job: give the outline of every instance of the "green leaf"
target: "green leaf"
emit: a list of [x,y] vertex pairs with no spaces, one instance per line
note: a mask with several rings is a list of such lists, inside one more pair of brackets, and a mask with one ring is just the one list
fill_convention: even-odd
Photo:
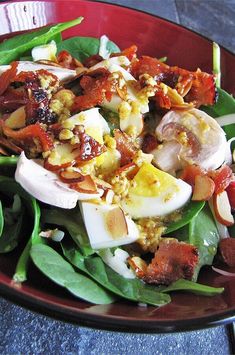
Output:
[[202,210],[189,222],[189,224],[178,230],[176,237],[180,240],[193,245],[197,247],[199,254],[199,262],[195,270],[193,281],[196,281],[199,272],[202,266],[207,265],[212,265],[213,260],[217,250],[219,239],[219,234],[211,212],[207,203]]
[[118,113],[112,111],[108,109],[102,108],[100,108],[100,113],[105,119],[106,120],[111,131],[112,133],[114,129],[118,129],[120,128],[119,121],[120,121]]
[[5,223],[3,231],[0,240],[0,253],[7,253],[15,249],[18,245],[19,240],[21,236],[22,225],[23,219],[23,209],[22,212],[18,217],[17,221],[13,224],[9,225]]
[[99,304],[107,304],[112,303],[115,299],[112,295],[99,286],[92,280],[85,276],[75,271],[73,267],[69,263],[63,259],[63,257],[50,247],[46,245],[39,244],[32,246],[30,254],[32,259],[34,263],[43,274],[59,285],[64,287],[70,292],[76,296],[82,299],[92,303]]
[[42,210],[42,224],[52,224],[58,226],[64,227],[68,232],[76,244],[80,249],[85,256],[89,255],[94,254],[94,250],[91,248],[88,236],[82,219],[80,211],[78,207],[71,210],[52,208],[49,210]]
[[29,253],[32,245],[39,243],[44,243],[44,240],[39,236],[40,220],[40,210],[39,206],[34,198],[29,195],[14,179],[4,176],[0,176],[0,190],[6,195],[10,197],[14,195],[14,194],[18,194],[23,200],[31,215],[33,219],[33,229],[30,237],[18,261],[13,279],[17,282],[24,282],[27,278],[27,272],[29,261]]
[[198,295],[209,296],[214,296],[220,294],[224,291],[224,288],[216,288],[198,283],[191,281],[183,279],[180,279],[163,289],[162,288],[162,292],[166,292],[166,293],[174,291],[187,291]]
[[55,38],[56,35],[67,29],[76,25],[80,24],[84,17],[80,17],[74,20],[49,26],[44,27],[36,31],[30,32],[25,33],[11,38],[0,43],[0,65],[4,64],[8,64],[26,53],[31,49],[36,46],[45,44],[49,41]]
[[225,115],[235,113],[235,100],[232,95],[231,95],[224,90],[219,88],[218,89],[218,99],[216,104],[212,106],[204,106],[200,108],[214,118]]
[[16,165],[18,160],[18,156],[9,156],[11,157],[5,156],[7,157],[3,156],[0,156],[0,167],[1,165],[4,166]]
[[[98,54],[99,51],[100,41],[99,39],[91,37],[73,37],[68,39],[67,39],[58,44],[57,49],[58,53],[63,50],[65,50],[69,52],[72,56],[76,58],[80,61],[82,62],[87,58],[93,55]],[[108,41],[107,48],[110,54],[111,53],[120,52],[120,51],[116,44],[111,41]]]
[[196,280],[201,267],[205,265],[212,265],[213,259],[216,254],[218,245],[220,238],[213,216],[207,204],[202,211],[189,223],[189,243],[197,247],[199,252],[199,262],[195,271],[194,280]]
[[21,203],[20,197],[18,195],[14,195],[14,199],[12,207],[7,207],[3,208],[2,223],[4,220],[4,226],[2,231],[0,240],[0,253],[7,253],[11,251],[18,245],[20,238],[21,234],[24,211],[25,210]]
[[164,297],[167,295],[160,293],[158,287],[145,284],[140,280],[136,278],[134,279],[127,279],[118,274],[105,264],[102,259],[98,256],[90,256],[84,258],[73,243],[69,243],[62,240],[62,246],[63,252],[65,256],[70,262],[72,264],[82,271],[86,273],[97,282],[104,287],[115,294],[124,298],[132,301],[141,302],[157,306],[161,306],[170,302],[170,297]]
[[184,226],[188,224],[194,217],[198,215],[198,214],[203,208],[205,204],[205,202],[202,202],[190,201],[190,203],[185,206],[182,212],[182,218],[177,221],[173,222],[168,225],[167,229],[164,234],[167,234],[179,229]]

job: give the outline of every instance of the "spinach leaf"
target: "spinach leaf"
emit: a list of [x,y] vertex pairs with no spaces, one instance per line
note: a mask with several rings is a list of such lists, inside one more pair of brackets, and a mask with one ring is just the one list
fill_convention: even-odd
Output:
[[189,223],[189,224],[177,231],[176,237],[180,240],[193,245],[197,247],[199,254],[199,262],[195,270],[193,281],[196,281],[199,272],[202,266],[207,265],[212,265],[213,260],[216,253],[219,240],[219,234],[211,212],[207,204],[205,206]]
[[231,95],[224,90],[220,88],[217,88],[218,92],[218,99],[216,104],[212,106],[204,106],[200,108],[214,118],[225,115],[235,113],[235,100],[232,95]]
[[[63,50],[65,50],[69,52],[72,56],[76,58],[80,61],[82,62],[87,58],[93,55],[98,54],[99,51],[100,41],[99,39],[91,37],[73,37],[60,42],[57,46],[57,51],[59,52]],[[108,41],[107,48],[108,52],[111,53],[120,52],[120,51],[116,44],[111,41]]]
[[114,129],[118,129],[120,128],[119,121],[120,121],[118,113],[117,113],[105,108],[100,108],[100,113],[105,119],[106,120],[111,131],[112,133]]
[[31,49],[36,46],[45,44],[49,41],[55,38],[56,35],[67,29],[76,25],[80,24],[83,19],[84,18],[80,17],[74,20],[49,26],[44,27],[36,31],[30,32],[25,33],[11,38],[0,43],[0,65],[4,64],[8,64],[13,61],[17,59]]
[[205,285],[191,281],[183,279],[180,279],[173,283],[169,286],[161,290],[162,292],[166,292],[166,293],[174,291],[187,291],[196,294],[206,296],[213,296],[219,294],[221,294],[224,290],[224,288],[217,288]]
[[0,166],[5,166],[16,165],[18,160],[18,156],[0,156]]
[[75,209],[70,210],[55,208],[48,210],[42,210],[42,224],[53,224],[61,226],[65,228],[68,232],[76,244],[85,256],[89,255],[94,254],[94,250],[91,248],[88,237],[83,221],[80,211],[78,207],[74,208]]
[[203,208],[205,204],[205,202],[202,202],[190,201],[190,203],[186,205],[183,209],[182,214],[182,218],[169,224],[164,234],[167,234],[179,229],[184,226],[188,224],[194,217],[196,217]]
[[6,195],[11,197],[12,195],[17,194],[21,197],[33,218],[33,230],[29,239],[18,261],[13,279],[17,282],[24,282],[27,278],[27,270],[30,258],[29,253],[32,245],[39,243],[44,243],[44,240],[39,236],[40,220],[40,210],[39,206],[34,198],[29,195],[14,179],[4,176],[0,176],[0,190]]
[[7,207],[3,208],[3,212],[4,228],[3,228],[0,240],[0,253],[6,253],[12,251],[18,244],[20,238],[24,213],[24,207],[22,206],[20,197],[17,195],[14,196],[14,201],[12,207]]
[[50,247],[46,245],[39,244],[32,246],[30,253],[32,259],[34,263],[43,274],[59,285],[64,287],[73,294],[78,297],[89,302],[97,304],[107,304],[111,303],[116,300],[111,294],[98,285],[94,281],[83,275],[75,271],[73,267],[69,263],[63,259],[63,257]]
[[34,223],[33,230],[29,239],[18,261],[13,279],[16,282],[23,282],[27,280],[27,272],[30,259],[30,251],[32,246],[38,244],[44,244],[45,240],[39,236],[40,226],[40,215],[41,215],[39,206],[36,200],[35,199],[30,197],[31,199],[30,203],[31,213],[33,213],[34,217]]
[[194,280],[196,280],[201,267],[205,265],[212,265],[212,263],[217,251],[217,247],[220,239],[218,231],[212,214],[207,204],[202,211],[189,223],[189,243],[197,247],[199,252],[199,263],[195,271]]
[[69,262],[80,270],[86,273],[97,282],[104,287],[115,294],[120,296],[129,300],[146,303],[151,305],[160,306],[166,304],[170,302],[170,296],[166,297],[165,298],[166,294],[161,293],[157,287],[145,284],[140,280],[136,278],[134,279],[127,279],[118,274],[109,267],[105,265],[102,259],[98,256],[93,256],[85,257],[81,254],[73,243],[69,243],[62,240],[62,246],[63,252],[65,256]]

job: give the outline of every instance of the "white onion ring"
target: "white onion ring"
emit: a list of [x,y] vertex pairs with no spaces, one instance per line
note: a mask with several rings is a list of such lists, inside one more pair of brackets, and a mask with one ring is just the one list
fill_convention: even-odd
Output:
[[235,277],[235,273],[233,273],[220,269],[213,266],[212,267],[213,271],[214,271],[224,276],[228,276]]

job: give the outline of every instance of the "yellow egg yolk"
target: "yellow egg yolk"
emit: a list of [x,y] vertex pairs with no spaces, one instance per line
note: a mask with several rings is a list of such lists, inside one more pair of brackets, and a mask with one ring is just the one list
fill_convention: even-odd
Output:
[[157,197],[161,195],[170,191],[171,193],[179,191],[179,188],[177,184],[177,180],[172,176],[158,169],[149,163],[143,163],[143,164],[136,175],[132,181],[132,186],[129,190],[129,194],[134,194],[139,196],[152,197]]

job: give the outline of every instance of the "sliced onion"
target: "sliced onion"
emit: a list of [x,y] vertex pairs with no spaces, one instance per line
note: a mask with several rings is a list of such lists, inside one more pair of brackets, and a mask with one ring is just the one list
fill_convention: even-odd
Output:
[[233,124],[235,123],[235,114],[230,114],[222,116],[221,116],[217,118],[215,118],[218,123],[221,127],[228,125]]
[[231,144],[234,140],[235,142],[235,137],[232,137],[232,138],[228,140],[226,145],[225,152],[225,163],[230,166],[231,164],[232,166],[232,159],[233,161],[231,150]]
[[214,271],[222,275],[227,276],[235,277],[235,273],[233,273],[220,269],[213,266],[212,267],[213,271]]
[[107,46],[109,39],[106,35],[102,35],[100,38],[100,44],[99,51],[99,55],[105,59],[108,59],[110,55],[109,51],[107,50]]
[[216,216],[215,218],[215,213],[212,199],[211,199],[207,202],[209,202],[209,206],[213,215],[220,238],[220,240],[227,238],[230,238],[230,236],[227,226],[224,225],[217,221]]

